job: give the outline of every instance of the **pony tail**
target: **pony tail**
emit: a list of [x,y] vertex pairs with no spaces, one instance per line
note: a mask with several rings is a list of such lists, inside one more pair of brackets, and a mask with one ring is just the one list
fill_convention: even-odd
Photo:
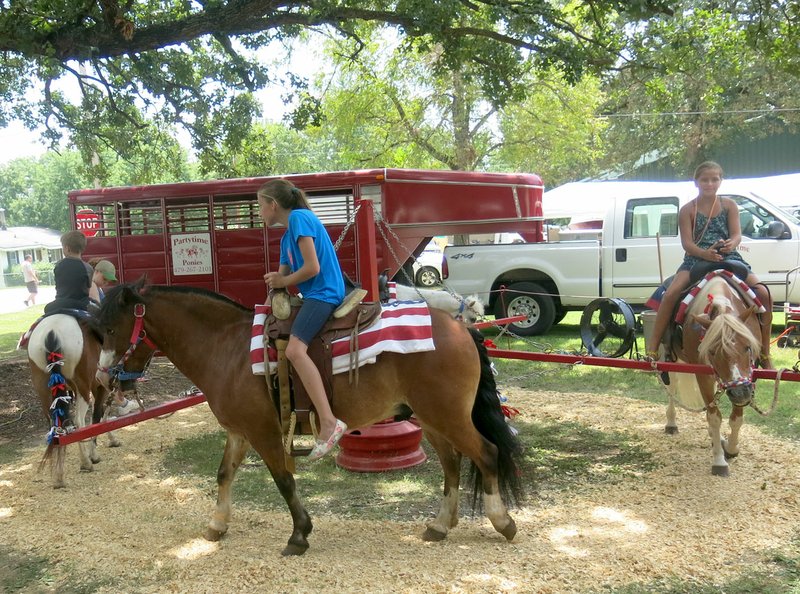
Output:
[[55,445],[55,438],[68,432],[71,427],[70,408],[72,397],[67,389],[66,380],[61,372],[64,364],[63,350],[59,340],[54,332],[50,331],[47,335],[44,342],[47,364],[45,369],[50,375],[48,383],[52,397],[52,402],[50,408],[51,427],[46,436],[48,446],[42,459],[40,466],[44,465],[51,455]]
[[291,191],[291,195],[294,202],[294,208],[299,208],[303,209],[312,210],[312,209],[305,193],[299,188],[292,186]]
[[[468,328],[478,351],[481,367],[481,373],[477,392],[472,412],[472,420],[480,434],[497,447],[497,461],[498,481],[501,499],[508,506],[524,503],[525,495],[520,473],[519,460],[523,452],[522,446],[511,427],[507,423],[500,402],[491,361],[488,355],[483,336],[475,328]],[[473,462],[470,467],[468,481],[472,488],[472,505],[473,511],[480,500],[479,496],[482,485],[482,478],[479,469]]]
[[282,208],[289,209],[305,209],[312,210],[309,202],[304,192],[289,181],[285,179],[273,179],[261,186],[256,195],[261,199],[275,200]]

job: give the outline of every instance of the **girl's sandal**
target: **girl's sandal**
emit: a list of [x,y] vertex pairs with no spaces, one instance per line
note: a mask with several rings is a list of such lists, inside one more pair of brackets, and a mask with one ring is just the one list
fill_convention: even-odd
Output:
[[306,458],[310,461],[315,461],[327,455],[338,443],[347,429],[347,425],[342,421],[337,419],[335,427],[330,437],[326,440],[317,440],[311,451]]

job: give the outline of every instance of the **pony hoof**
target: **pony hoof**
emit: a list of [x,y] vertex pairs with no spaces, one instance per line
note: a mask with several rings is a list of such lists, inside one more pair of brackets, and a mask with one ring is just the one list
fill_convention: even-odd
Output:
[[220,540],[225,534],[227,530],[219,530],[209,527],[208,527],[204,534],[204,538],[208,541],[212,542],[216,542]]
[[666,434],[671,435],[675,435],[679,433],[679,430],[677,426],[665,426],[664,430]]
[[727,440],[722,440],[721,444],[723,451],[724,456],[726,460],[731,460],[736,458],[739,454],[739,452],[731,453],[727,451]]
[[507,541],[511,542],[514,538],[517,532],[517,528],[515,523],[513,519],[509,517],[509,522],[507,526],[503,530],[499,531],[507,540]]
[[101,458],[100,456],[95,456],[97,457],[90,458],[92,463],[95,464],[96,464],[100,463],[102,459]]
[[87,467],[81,466],[80,471],[80,472],[84,472],[88,473],[89,472],[93,472],[94,469],[92,465],[91,465]]
[[284,556],[300,556],[304,554],[310,546],[308,544],[302,545],[288,543],[286,547],[282,550],[281,555]]
[[447,534],[429,527],[428,526],[422,537],[423,541],[430,542],[437,542],[442,541],[446,538]]
[[53,489],[65,489],[66,487],[66,483],[64,482],[53,483]]
[[712,476],[728,477],[730,472],[728,466],[712,466]]
[[122,445],[122,442],[118,440],[113,441],[109,442],[108,447],[114,448],[119,447]]

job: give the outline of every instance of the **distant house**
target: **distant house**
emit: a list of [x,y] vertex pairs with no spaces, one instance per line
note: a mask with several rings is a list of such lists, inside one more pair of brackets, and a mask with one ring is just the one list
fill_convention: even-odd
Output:
[[0,209],[0,265],[3,274],[0,274],[0,287],[6,286],[5,274],[10,272],[11,268],[21,263],[27,255],[32,255],[35,261],[56,262],[63,257],[60,240],[61,232],[56,230],[36,227],[7,227],[4,209]]

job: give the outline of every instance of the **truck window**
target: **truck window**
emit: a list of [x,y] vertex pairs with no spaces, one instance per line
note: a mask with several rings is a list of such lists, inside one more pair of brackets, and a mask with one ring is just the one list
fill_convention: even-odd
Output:
[[729,195],[725,197],[730,198],[736,202],[739,208],[739,214],[742,236],[755,239],[767,238],[767,231],[769,223],[777,219],[775,215],[746,197],[738,195]]
[[661,198],[645,198],[629,200],[626,208],[624,226],[624,235],[625,239],[652,238],[658,234],[663,237],[669,236],[674,237],[678,235],[678,197],[663,197]]

